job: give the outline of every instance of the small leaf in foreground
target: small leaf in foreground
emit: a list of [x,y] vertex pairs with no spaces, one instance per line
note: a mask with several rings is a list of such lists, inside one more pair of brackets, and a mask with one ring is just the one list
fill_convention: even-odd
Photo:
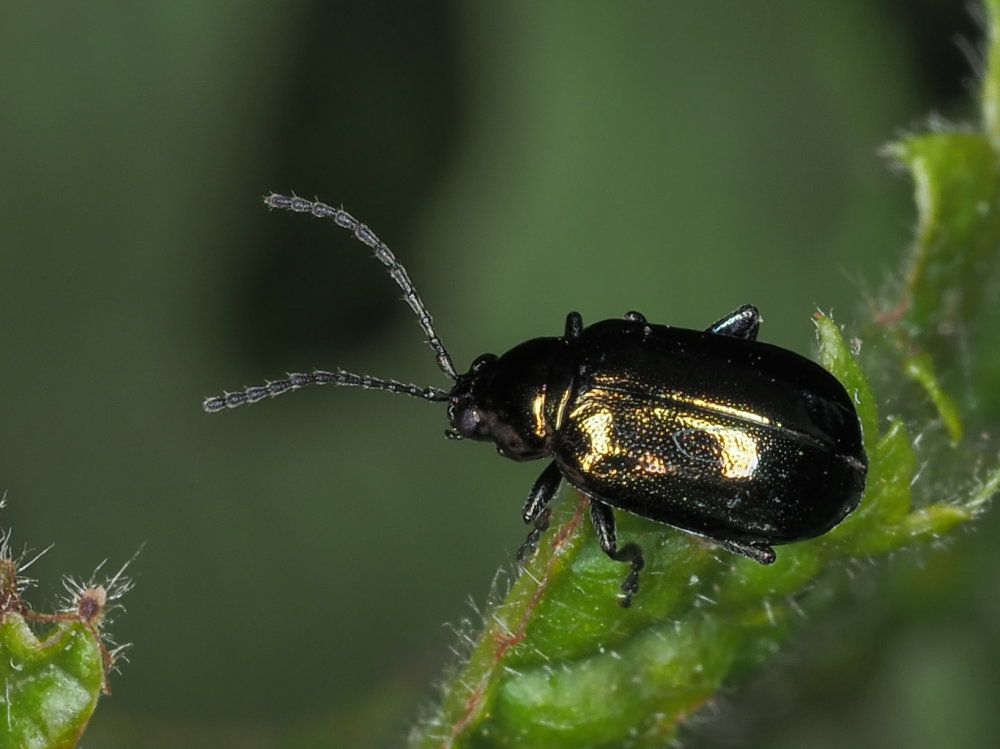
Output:
[[130,589],[131,581],[123,575],[127,564],[105,584],[66,581],[69,599],[64,610],[49,614],[34,611],[24,602],[22,595],[29,582],[22,573],[34,560],[23,564],[10,554],[9,533],[4,533],[0,542],[0,699],[4,703],[0,727],[0,747],[17,747],[21,749],[68,749],[76,745],[102,693],[109,693],[107,675],[121,649],[108,650],[101,628],[111,603]]

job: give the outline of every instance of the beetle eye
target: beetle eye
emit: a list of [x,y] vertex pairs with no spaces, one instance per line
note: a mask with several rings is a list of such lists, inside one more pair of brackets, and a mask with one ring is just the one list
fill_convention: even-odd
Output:
[[472,438],[481,437],[483,418],[482,414],[477,408],[463,408],[456,413],[453,422],[454,427],[459,434],[465,438]]

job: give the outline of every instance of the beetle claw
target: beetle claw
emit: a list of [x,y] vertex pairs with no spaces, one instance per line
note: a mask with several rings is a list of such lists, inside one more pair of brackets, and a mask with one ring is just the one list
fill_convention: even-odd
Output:
[[631,569],[621,586],[621,594],[619,598],[619,605],[623,608],[628,608],[631,604],[632,596],[639,591],[639,575],[645,564],[640,547],[634,543],[629,543],[616,552],[612,557],[617,561],[630,563]]

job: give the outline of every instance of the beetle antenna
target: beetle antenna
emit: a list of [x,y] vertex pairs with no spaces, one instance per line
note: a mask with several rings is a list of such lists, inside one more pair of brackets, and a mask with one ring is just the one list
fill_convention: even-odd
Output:
[[405,269],[385,243],[380,240],[369,228],[343,209],[334,208],[319,201],[311,201],[295,196],[290,197],[272,193],[264,198],[264,203],[270,207],[302,213],[309,213],[319,218],[330,219],[339,226],[350,230],[356,238],[374,251],[376,258],[388,268],[390,276],[403,291],[405,300],[414,312],[427,338],[427,342],[435,353],[438,366],[443,373],[452,380],[457,379],[457,374],[450,356],[434,329],[432,318],[416,290]]
[[210,413],[253,403],[310,385],[328,385],[355,387],[399,393],[432,401],[446,401],[449,397],[448,391],[433,387],[424,387],[352,373],[339,369],[335,372],[316,370],[310,373],[289,373],[286,378],[267,382],[261,386],[249,387],[237,392],[227,392],[222,395],[206,398],[203,402],[203,409]]

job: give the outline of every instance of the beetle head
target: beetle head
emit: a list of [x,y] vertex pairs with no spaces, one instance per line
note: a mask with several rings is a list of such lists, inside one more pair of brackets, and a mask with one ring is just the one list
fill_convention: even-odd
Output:
[[[489,354],[478,357],[465,375],[457,375],[449,354],[434,328],[431,316],[405,270],[388,247],[366,226],[342,209],[292,196],[270,195],[264,200],[270,207],[304,213],[331,220],[337,225],[352,232],[358,240],[373,250],[376,258],[388,268],[390,276],[403,292],[403,298],[413,311],[442,373],[454,383],[450,390],[415,385],[338,369],[334,371],[316,370],[310,373],[293,373],[265,384],[206,398],[202,408],[214,412],[253,403],[307,386],[328,384],[386,391],[437,402],[447,401],[451,428],[446,433],[449,437],[493,441],[501,455],[517,460],[527,460],[551,454],[551,443],[560,408],[566,403],[569,384],[562,367],[552,365],[567,345],[564,338],[542,338],[526,341],[499,357]],[[578,334],[579,316],[573,314],[567,324],[567,337],[571,332],[570,323],[575,321],[574,331]]]
[[457,377],[455,385],[449,394],[448,418],[451,426],[447,436],[494,442],[500,455],[519,461],[540,458],[551,454],[551,437],[554,430],[553,404],[549,399],[553,391],[553,361],[563,347],[561,339],[539,338],[522,343],[501,356],[486,353],[475,360],[467,373]]

